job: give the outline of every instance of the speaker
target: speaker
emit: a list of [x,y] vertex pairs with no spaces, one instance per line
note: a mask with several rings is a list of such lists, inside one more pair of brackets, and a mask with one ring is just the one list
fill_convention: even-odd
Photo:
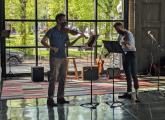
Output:
[[[119,76],[120,74],[120,68],[107,68],[107,75],[109,79],[111,79]],[[113,72],[114,70],[114,74]]]
[[44,67],[38,66],[33,67],[31,69],[31,74],[32,72],[31,77],[31,78],[33,82],[39,82],[44,81]]
[[98,72],[98,66],[91,66],[93,67],[89,66],[85,66],[84,68],[83,66],[83,80],[98,80],[99,77]]

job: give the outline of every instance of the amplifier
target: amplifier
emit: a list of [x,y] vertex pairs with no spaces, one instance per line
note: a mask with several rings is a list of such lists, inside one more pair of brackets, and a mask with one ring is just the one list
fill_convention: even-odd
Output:
[[98,66],[91,66],[93,67],[89,66],[85,66],[84,68],[83,66],[83,80],[98,80],[99,77],[98,72]]
[[31,78],[33,82],[39,82],[44,81],[44,67],[38,66],[34,66],[36,67],[32,67],[31,70]]
[[110,79],[117,77],[120,75],[120,68],[107,68],[107,77]]

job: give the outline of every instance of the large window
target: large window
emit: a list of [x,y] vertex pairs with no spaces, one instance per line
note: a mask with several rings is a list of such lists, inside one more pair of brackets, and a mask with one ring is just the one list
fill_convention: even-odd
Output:
[[[5,25],[6,29],[10,29],[11,33],[10,38],[7,38],[5,42],[6,54],[6,68],[5,68],[7,75],[10,71],[15,74],[18,73],[31,73],[31,66],[44,66],[45,72],[49,70],[49,51],[41,45],[40,41],[48,29],[55,25],[55,17],[57,13],[65,13],[68,21],[68,27],[70,27],[84,33],[88,37],[92,34],[98,34],[99,38],[96,43],[94,51],[92,51],[94,60],[99,55],[104,55],[102,52],[104,48],[101,46],[103,45],[102,40],[116,40],[117,35],[113,27],[114,22],[117,21],[127,23],[127,19],[124,19],[125,12],[126,7],[124,3],[125,0],[13,0],[5,0]],[[90,61],[90,57],[91,53],[90,50],[84,50],[84,46],[88,39],[82,38],[73,46],[67,49],[68,56],[73,56],[77,58],[77,63],[79,67],[78,70],[82,69],[82,65],[87,65]],[[71,41],[78,36],[69,35]],[[105,58],[105,62],[107,60],[110,58]]]

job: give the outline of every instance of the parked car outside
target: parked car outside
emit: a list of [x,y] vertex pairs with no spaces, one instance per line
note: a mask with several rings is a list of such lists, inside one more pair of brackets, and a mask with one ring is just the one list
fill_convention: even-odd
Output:
[[21,64],[24,60],[24,53],[20,51],[12,50],[6,50],[6,58],[7,64],[12,65],[10,66],[15,66]]

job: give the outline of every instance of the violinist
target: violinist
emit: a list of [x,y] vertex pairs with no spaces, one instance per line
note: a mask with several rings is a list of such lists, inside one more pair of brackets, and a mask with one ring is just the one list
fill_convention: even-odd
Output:
[[[63,104],[68,103],[70,102],[64,99],[64,90],[66,75],[66,71],[67,61],[66,57],[65,48],[66,46],[70,46],[72,45],[78,40],[82,37],[84,37],[84,34],[82,33],[74,40],[71,43],[69,40],[68,32],[74,35],[78,34],[78,32],[70,30],[71,29],[66,28],[66,19],[65,14],[60,13],[58,14],[57,14],[55,19],[57,24],[53,27],[48,30],[41,41],[41,42],[45,47],[50,49],[50,59],[49,63],[50,67],[50,78],[48,88],[48,92],[47,105],[51,107],[56,106],[57,106],[57,103],[59,104]],[[54,101],[55,85],[57,81],[59,82],[57,94],[57,102],[56,104]],[[49,40],[49,45],[48,43]]]
[[132,80],[134,84],[134,90],[135,88],[137,103],[139,100],[137,94],[138,92],[139,84],[136,72],[136,53],[135,40],[133,34],[129,31],[125,29],[122,23],[118,22],[117,21],[114,25],[114,27],[116,31],[119,35],[118,40],[120,43],[124,52],[123,52],[122,56],[123,68],[126,76],[127,86],[127,92],[124,94],[120,96],[119,97],[119,98],[130,99],[132,98],[132,94],[131,96],[132,90]]

